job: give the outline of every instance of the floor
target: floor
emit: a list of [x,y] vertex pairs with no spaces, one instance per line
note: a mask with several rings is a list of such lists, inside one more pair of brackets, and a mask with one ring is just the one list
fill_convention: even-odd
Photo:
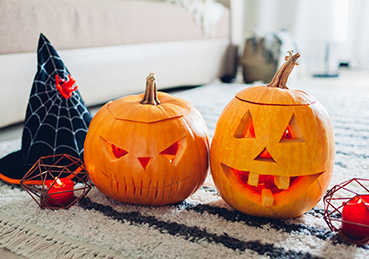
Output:
[[[304,90],[308,92],[308,89],[317,88],[321,88],[330,89],[333,91],[351,91],[354,87],[356,91],[365,93],[369,93],[369,71],[362,71],[352,70],[345,68],[339,70],[339,77],[333,78],[317,78],[309,76],[299,76],[296,81],[298,88]],[[18,124],[0,130],[0,142],[13,139],[17,139],[21,138],[22,134],[23,124]],[[25,258],[23,257],[11,252],[4,248],[0,248],[0,258],[15,259]],[[93,115],[97,112],[100,107],[94,107],[89,109]],[[236,82],[237,83],[242,83],[242,76],[238,76]],[[290,86],[291,90],[293,88]]]

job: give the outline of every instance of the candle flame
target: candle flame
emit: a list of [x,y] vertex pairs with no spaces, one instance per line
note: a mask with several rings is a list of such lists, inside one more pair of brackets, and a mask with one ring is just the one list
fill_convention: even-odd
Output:
[[55,178],[57,184],[61,186],[62,184],[62,183],[58,177]]

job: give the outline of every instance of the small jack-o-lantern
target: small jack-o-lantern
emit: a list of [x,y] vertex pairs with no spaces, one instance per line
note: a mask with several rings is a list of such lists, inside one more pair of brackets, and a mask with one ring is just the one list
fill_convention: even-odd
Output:
[[201,115],[193,105],[183,99],[160,92],[156,92],[156,83],[153,73],[147,77],[146,93],[142,94],[124,97],[108,103],[101,108],[92,120],[86,137],[84,158],[87,169],[95,186],[106,195],[117,200],[129,203],[158,206],[175,203],[183,200],[196,191],[205,180],[208,168],[208,156],[209,144],[208,129]]
[[276,74],[271,83],[265,86],[253,86],[240,91],[231,101],[223,111],[217,123],[211,147],[210,156],[211,172],[216,186],[223,199],[234,208],[249,215],[273,218],[289,218],[299,216],[312,208],[320,199],[327,189],[332,175],[334,158],[334,137],[333,128],[328,114],[324,108],[316,99],[302,91],[296,90],[289,90],[286,86],[287,79],[293,68],[297,63],[298,53],[294,55],[290,52],[285,62]]

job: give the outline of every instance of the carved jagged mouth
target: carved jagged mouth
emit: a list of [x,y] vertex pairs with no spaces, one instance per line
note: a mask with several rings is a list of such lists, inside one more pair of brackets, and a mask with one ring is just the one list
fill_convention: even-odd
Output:
[[160,199],[170,198],[171,196],[179,191],[182,182],[184,182],[192,176],[189,176],[183,179],[179,179],[179,177],[173,177],[169,179],[157,180],[151,180],[145,181],[141,179],[136,179],[136,180],[132,177],[123,177],[123,181],[119,181],[116,175],[109,175],[101,171],[103,175],[110,179],[111,183],[111,188],[115,190],[118,194],[136,196],[141,196],[147,198],[153,194],[155,199],[162,198]]
[[323,172],[311,175],[303,176],[293,176],[291,177],[287,176],[263,175],[247,171],[241,171],[221,163],[224,172],[229,180],[238,190],[243,191],[248,190],[252,195],[252,197],[256,198],[261,205],[265,207],[270,207],[278,205],[278,198],[284,196],[288,191],[293,189],[293,196],[298,196],[299,192],[301,195]]

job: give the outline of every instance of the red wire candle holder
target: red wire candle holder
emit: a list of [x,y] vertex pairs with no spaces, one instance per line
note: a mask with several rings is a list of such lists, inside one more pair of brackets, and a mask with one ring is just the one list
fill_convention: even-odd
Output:
[[324,219],[331,230],[337,232],[345,239],[355,244],[360,245],[369,244],[369,179],[364,179],[354,178],[334,186],[331,190],[327,192],[323,199],[324,205]]
[[92,183],[87,171],[85,169],[84,163],[79,159],[66,154],[62,154],[58,155],[41,157],[31,168],[22,179],[20,182],[21,186],[25,189],[42,209],[68,209],[79,200],[86,196],[92,187]]

